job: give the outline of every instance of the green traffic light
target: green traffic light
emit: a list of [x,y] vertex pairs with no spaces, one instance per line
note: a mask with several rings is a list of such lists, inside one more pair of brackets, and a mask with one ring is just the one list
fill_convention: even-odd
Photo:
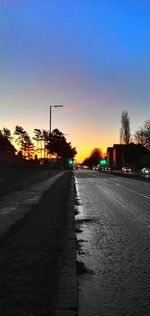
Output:
[[73,164],[73,160],[71,159],[69,159],[68,162],[69,165],[72,165]]
[[101,167],[102,166],[105,166],[107,163],[107,159],[100,159],[99,163]]

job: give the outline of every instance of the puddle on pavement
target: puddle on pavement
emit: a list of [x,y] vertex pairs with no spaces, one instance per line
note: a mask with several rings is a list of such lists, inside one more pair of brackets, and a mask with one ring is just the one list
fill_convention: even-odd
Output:
[[85,263],[81,261],[77,261],[77,273],[78,275],[87,274],[93,274],[93,271],[87,268],[88,267],[84,264]]
[[76,225],[75,230],[76,235],[77,233],[79,233],[77,234],[82,233],[83,229],[82,231],[81,227]]
[[88,241],[80,239],[77,239],[76,245],[77,255],[79,256],[84,255],[88,255],[88,252],[85,250],[83,250],[83,243],[88,242]]
[[[76,191],[75,206],[76,237],[77,251],[77,263],[78,285],[78,315],[81,316],[85,315],[88,316],[94,315],[98,315],[97,310],[99,308],[99,304],[97,304],[99,296],[99,278],[97,282],[98,275],[100,268],[102,271],[99,273],[103,273],[103,269],[99,265],[97,258],[101,255],[101,251],[99,252],[95,251],[96,243],[100,244],[99,243],[99,238],[97,241],[97,233],[100,229],[100,222],[96,212],[94,213],[92,207],[93,205],[91,201],[87,200],[82,191],[81,192],[81,197],[84,197],[83,202],[84,203],[82,206],[80,195],[78,188],[78,182]],[[91,215],[95,214],[95,216]]]
[[75,222],[76,224],[75,229],[76,237],[77,243],[76,241],[77,257],[77,273],[78,275],[93,274],[93,272],[88,266],[86,262],[86,258],[90,256],[89,251],[88,253],[89,241],[89,231],[88,227],[90,223],[94,221],[94,218],[91,217],[87,218],[86,213],[85,215],[84,209],[81,203],[80,197],[77,184],[75,180],[75,195],[74,199],[75,217]]

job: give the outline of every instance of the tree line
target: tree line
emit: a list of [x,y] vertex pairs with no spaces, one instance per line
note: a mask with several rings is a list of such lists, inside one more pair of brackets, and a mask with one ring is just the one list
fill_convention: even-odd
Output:
[[83,165],[87,166],[92,169],[93,167],[97,167],[99,164],[100,159],[104,156],[103,155],[101,149],[97,148],[94,148],[91,152],[91,154],[82,162],[82,166]]
[[[143,126],[138,128],[135,132],[133,136],[135,143],[141,144],[149,150],[150,150],[150,119],[149,119],[144,122]],[[132,142],[131,130],[130,125],[130,119],[128,113],[128,111],[122,111],[121,118],[120,138],[120,143],[123,144],[128,144]]]
[[61,158],[64,162],[67,159],[73,159],[77,153],[76,148],[71,146],[71,142],[67,142],[67,141],[63,133],[58,129],[54,129],[51,133],[46,130],[35,128],[33,132],[33,137],[30,137],[26,130],[21,126],[17,125],[12,136],[10,129],[5,127],[0,130],[0,150],[8,150],[12,152],[16,152],[16,149],[12,142],[17,144],[18,149],[18,155],[23,158],[29,160],[35,158],[49,158],[51,155],[57,158]]

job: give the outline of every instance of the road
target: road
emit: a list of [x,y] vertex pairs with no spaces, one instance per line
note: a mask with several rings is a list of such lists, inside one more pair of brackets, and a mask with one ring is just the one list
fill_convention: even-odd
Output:
[[79,292],[78,296],[79,306],[78,316],[104,316],[109,315],[113,316],[134,315],[141,316],[146,315],[150,315],[150,183],[111,175],[89,170],[76,170],[75,175],[78,204],[77,208],[76,225],[78,244],[78,253],[79,271],[78,282]]

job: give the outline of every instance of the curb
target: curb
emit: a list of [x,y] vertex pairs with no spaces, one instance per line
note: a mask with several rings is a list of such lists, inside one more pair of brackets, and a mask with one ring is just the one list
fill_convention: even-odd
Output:
[[71,194],[68,203],[68,209],[66,226],[66,230],[65,237],[63,241],[63,253],[60,264],[59,263],[60,269],[59,291],[57,300],[57,306],[54,315],[61,316],[77,316],[77,263],[76,248],[75,225],[74,201],[74,178],[72,181]]

